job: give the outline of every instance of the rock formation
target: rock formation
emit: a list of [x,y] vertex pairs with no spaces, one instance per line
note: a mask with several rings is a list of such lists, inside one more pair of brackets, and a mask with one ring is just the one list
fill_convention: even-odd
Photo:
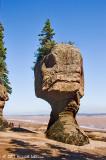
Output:
[[2,129],[8,127],[8,122],[3,118],[3,114],[2,114],[5,103],[5,101],[9,100],[8,99],[8,96],[6,88],[5,88],[3,83],[2,83],[0,79],[0,129]]
[[84,131],[80,129],[76,121],[76,115],[79,109],[80,102],[80,98],[82,98],[84,94],[84,81],[83,64],[82,57],[80,52],[75,46],[62,43],[58,44],[57,44],[52,48],[51,53],[43,57],[36,65],[34,70],[35,74],[35,93],[38,98],[41,98],[45,100],[49,103],[50,103],[52,109],[50,117],[50,119],[46,133],[47,137],[52,139],[66,143],[78,145],[83,145],[89,143],[89,140]]

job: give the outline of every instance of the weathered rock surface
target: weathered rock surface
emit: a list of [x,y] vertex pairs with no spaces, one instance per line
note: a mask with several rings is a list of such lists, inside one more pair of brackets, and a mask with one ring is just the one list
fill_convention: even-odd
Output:
[[5,104],[5,100],[6,102],[8,100],[8,96],[7,91],[2,82],[0,80],[0,129],[2,129],[8,127],[8,122],[4,119],[3,114],[3,109]]
[[82,98],[84,94],[84,81],[83,64],[82,57],[80,51],[74,46],[66,44],[61,43],[56,45],[54,45],[56,46],[52,49],[50,54],[45,56],[36,64],[35,69],[35,90],[36,96],[45,100],[50,103],[52,110],[46,134],[49,138],[66,143],[78,145],[83,145],[89,143],[88,137],[85,134],[79,127],[77,124],[76,119],[76,115],[79,109],[80,102],[80,98]]

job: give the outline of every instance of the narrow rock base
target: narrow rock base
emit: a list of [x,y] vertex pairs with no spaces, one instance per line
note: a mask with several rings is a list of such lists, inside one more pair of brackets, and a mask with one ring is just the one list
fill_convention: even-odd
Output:
[[9,127],[8,123],[1,115],[0,118],[0,131],[4,130],[4,129]]
[[58,141],[69,144],[74,145],[82,146],[89,143],[89,139],[88,137],[82,129],[78,126],[76,121],[73,117],[71,112],[62,112],[61,114],[60,112],[59,119],[47,130],[46,135],[48,138]]

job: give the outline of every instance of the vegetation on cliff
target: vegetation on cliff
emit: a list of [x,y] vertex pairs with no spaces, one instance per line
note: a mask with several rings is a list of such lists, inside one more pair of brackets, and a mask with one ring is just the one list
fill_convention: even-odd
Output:
[[[40,43],[40,47],[37,49],[37,53],[36,51],[34,55],[36,58],[35,62],[34,60],[34,65],[44,56],[50,53],[51,49],[56,45],[55,41],[53,40],[53,36],[56,34],[52,32],[55,30],[51,28],[50,20],[48,18],[45,23],[45,25],[42,30],[41,32],[42,33],[37,35],[41,38],[39,38]],[[71,41],[68,42],[69,45],[73,45],[75,43]],[[34,68],[35,67],[31,68],[34,69]]]
[[53,32],[54,29],[51,28],[50,20],[48,18],[47,21],[46,20],[45,25],[41,32],[42,33],[37,35],[41,38],[39,38],[40,43],[40,47],[38,48],[36,54],[35,52],[36,61],[34,62],[35,64],[45,55],[49,54],[51,50],[55,45],[56,44],[54,40],[52,40],[54,35],[56,34],[54,33]]
[[11,94],[12,92],[12,88],[10,87],[10,83],[8,77],[9,70],[8,72],[7,68],[6,59],[7,58],[6,55],[7,53],[6,52],[7,48],[4,47],[4,41],[3,43],[4,34],[3,33],[4,29],[0,21],[0,79],[2,83],[3,83],[6,88],[8,93]]

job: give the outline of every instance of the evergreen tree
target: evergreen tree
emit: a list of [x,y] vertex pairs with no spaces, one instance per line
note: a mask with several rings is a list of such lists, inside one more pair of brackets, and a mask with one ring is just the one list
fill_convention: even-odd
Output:
[[6,88],[8,93],[11,94],[12,92],[12,88],[8,85],[10,85],[10,83],[8,79],[8,75],[9,71],[7,70],[6,57],[6,53],[7,55],[6,50],[8,49],[4,47],[4,41],[3,43],[4,34],[2,33],[4,30],[3,26],[2,25],[0,21],[0,79],[2,83],[3,83]]
[[33,63],[36,63],[45,55],[49,54],[51,50],[55,45],[56,44],[54,40],[52,40],[54,35],[56,34],[54,33],[53,32],[54,29],[51,28],[49,19],[47,19],[47,22],[46,20],[45,25],[41,32],[42,33],[37,35],[41,37],[39,38],[40,44],[40,46],[37,51],[37,53],[35,53],[35,57],[37,57],[37,58],[36,62]]
[[73,45],[74,43],[75,42],[69,41],[68,44]]

